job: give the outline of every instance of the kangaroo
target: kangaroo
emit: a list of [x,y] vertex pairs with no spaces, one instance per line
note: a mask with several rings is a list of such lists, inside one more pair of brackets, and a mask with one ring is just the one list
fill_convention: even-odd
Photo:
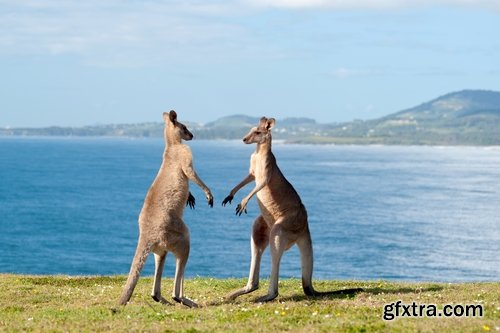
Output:
[[267,295],[257,298],[256,302],[264,302],[274,300],[278,295],[278,282],[280,261],[284,252],[296,244],[300,250],[302,274],[302,285],[304,293],[308,296],[314,296],[340,294],[350,294],[363,290],[359,288],[325,292],[319,292],[314,289],[312,283],[313,259],[313,251],[311,237],[308,225],[307,212],[298,194],[282,173],[271,150],[272,137],[271,130],[275,124],[275,119],[262,117],[258,126],[251,129],[249,133],[243,138],[243,142],[247,144],[257,143],[256,151],[251,156],[249,174],[237,185],[233,188],[228,196],[223,200],[222,205],[231,204],[235,194],[243,187],[254,180],[257,186],[236,206],[236,213],[239,217],[244,212],[250,199],[256,194],[261,214],[256,219],[253,225],[251,240],[251,261],[249,278],[246,286],[229,294],[226,299],[233,300],[239,296],[257,290],[259,286],[259,273],[262,254],[268,245],[270,245],[272,266],[269,289]]
[[151,295],[154,300],[165,304],[169,302],[161,296],[161,278],[167,253],[172,252],[176,258],[176,267],[173,294],[173,300],[189,307],[199,307],[196,303],[183,296],[183,288],[184,272],[190,249],[190,241],[188,228],[183,221],[183,213],[186,201],[193,209],[194,205],[194,198],[189,191],[189,180],[193,181],[205,192],[209,206],[213,208],[213,197],[210,190],[198,176],[193,168],[192,155],[190,148],[186,145],[182,144],[182,140],[192,140],[193,134],[181,123],[177,121],[177,114],[173,110],[168,113],[164,111],[163,118],[165,125],[164,133],[165,145],[162,163],[156,177],[148,191],[138,220],[139,226],[139,236],[138,243],[126,284],[122,292],[119,303],[125,306],[130,299],[142,269],[150,252],[154,252],[155,262],[155,270],[153,287]]

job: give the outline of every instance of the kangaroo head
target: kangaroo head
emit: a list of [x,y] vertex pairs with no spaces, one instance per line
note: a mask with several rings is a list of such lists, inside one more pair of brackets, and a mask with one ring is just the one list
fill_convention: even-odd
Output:
[[255,143],[260,144],[271,141],[272,137],[271,136],[271,130],[274,126],[276,122],[274,118],[270,118],[262,117],[260,120],[258,127],[253,127],[250,131],[243,139],[244,143],[249,144]]
[[188,141],[193,139],[193,134],[189,131],[185,125],[177,121],[177,114],[173,109],[169,112],[163,112],[163,118],[166,125],[165,128],[165,134],[169,141],[174,141],[179,142],[182,140]]

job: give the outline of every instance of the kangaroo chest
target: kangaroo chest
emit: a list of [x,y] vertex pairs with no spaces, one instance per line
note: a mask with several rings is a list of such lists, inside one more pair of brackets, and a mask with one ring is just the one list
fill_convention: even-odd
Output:
[[256,186],[264,183],[265,185],[256,195],[261,212],[264,218],[267,222],[272,224],[281,214],[280,204],[276,199],[276,174],[275,172],[277,167],[273,155],[255,153],[252,157],[252,174],[254,174]]
[[253,153],[251,161],[251,168],[250,172],[254,175],[256,184],[264,183],[268,183],[272,175],[273,169],[273,163],[271,156],[263,154]]

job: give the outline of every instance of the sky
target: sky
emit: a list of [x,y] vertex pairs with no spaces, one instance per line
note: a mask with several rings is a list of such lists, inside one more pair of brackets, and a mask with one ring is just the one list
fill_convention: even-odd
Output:
[[274,117],[278,119],[289,117],[308,117],[324,123],[376,118],[415,106],[450,92],[466,89],[500,90],[500,0],[195,0],[191,1],[127,0],[0,0],[0,127],[78,126],[117,123],[162,122],[162,112],[175,109],[180,120],[204,123],[233,114]]

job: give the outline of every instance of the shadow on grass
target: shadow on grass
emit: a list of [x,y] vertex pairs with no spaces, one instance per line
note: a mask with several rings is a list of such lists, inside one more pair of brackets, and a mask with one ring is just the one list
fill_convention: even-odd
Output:
[[[284,302],[299,302],[316,300],[321,299],[354,299],[357,295],[368,294],[376,295],[383,294],[400,294],[411,293],[434,292],[443,290],[445,288],[436,285],[423,288],[412,288],[406,287],[384,288],[379,287],[369,288],[364,288],[342,289],[313,296],[309,296],[302,294],[298,294],[286,296],[278,296],[273,302],[279,301]],[[220,298],[216,300],[210,301],[202,305],[202,307],[206,307],[219,306],[227,304],[236,304],[241,302],[241,300],[229,300]],[[251,302],[258,303],[256,298],[248,300]],[[247,298],[244,302],[248,302]]]
[[[334,291],[329,292],[319,293],[314,296],[309,296],[302,294],[287,296],[279,296],[274,300],[269,303],[279,301],[286,301],[299,302],[308,300],[321,299],[346,299],[353,298],[355,295],[363,292],[363,289],[359,288],[352,289],[342,289]],[[208,306],[217,306],[225,304],[231,304],[240,302],[236,300],[219,299],[205,304]],[[260,297],[257,297],[249,301],[256,303],[260,303],[256,300]]]
[[365,289],[359,288],[355,288],[351,289],[342,289],[334,291],[325,292],[319,293],[313,296],[304,295],[304,294],[288,296],[280,297],[279,298],[280,301],[291,301],[298,302],[307,300],[324,299],[349,299],[353,298],[358,294],[365,292]]
[[326,293],[314,296],[309,296],[301,294],[297,295],[285,296],[279,296],[279,301],[286,301],[299,302],[308,300],[321,299],[350,299],[354,298],[359,295],[364,294],[370,294],[374,295],[383,294],[402,294],[411,293],[434,292],[443,290],[445,288],[436,285],[423,288],[396,287],[394,288],[382,288],[378,287],[372,288],[362,288],[354,289],[338,290],[330,294]]
[[391,288],[382,288],[378,287],[372,288],[365,288],[363,292],[368,293],[375,295],[382,294],[397,294],[414,293],[429,292],[433,292],[440,291],[444,289],[442,286],[436,286],[438,285],[434,286],[431,286],[423,288],[411,288],[407,287]]

